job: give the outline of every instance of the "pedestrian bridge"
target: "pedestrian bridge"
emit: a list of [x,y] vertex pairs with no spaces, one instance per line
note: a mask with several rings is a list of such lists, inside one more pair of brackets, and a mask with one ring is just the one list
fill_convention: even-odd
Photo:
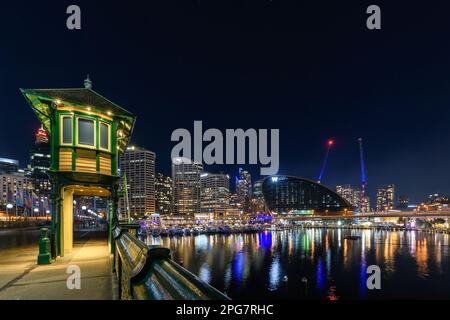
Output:
[[397,211],[387,212],[380,212],[352,213],[329,215],[315,214],[317,215],[302,215],[294,214],[278,215],[276,219],[281,219],[294,221],[317,220],[339,220],[344,219],[367,218],[433,218],[446,218],[450,217],[450,210],[435,210],[431,211],[405,211],[401,212]]

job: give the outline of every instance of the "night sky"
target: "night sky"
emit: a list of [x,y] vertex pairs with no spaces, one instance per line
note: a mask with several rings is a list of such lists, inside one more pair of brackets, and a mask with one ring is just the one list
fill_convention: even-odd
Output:
[[[407,194],[415,203],[431,192],[450,193],[450,129],[450,22],[448,1],[333,1],[210,1],[75,1],[18,1],[0,3],[0,104],[1,108],[0,157],[17,158],[25,167],[35,131],[39,126],[39,122],[19,92],[19,88],[51,88],[80,87],[88,72],[93,80],[93,89],[138,115],[132,142],[156,152],[158,171],[170,174],[171,132],[177,128],[186,128],[193,132],[193,120],[202,120],[204,128],[256,128],[280,128],[280,173],[316,179],[322,163],[327,138],[335,138],[336,144],[331,152],[323,183],[333,188],[338,184],[359,184],[360,168],[357,138],[363,137],[368,179],[368,189],[373,203],[376,186],[395,183],[397,195]],[[82,31],[69,31],[66,27],[66,7],[78,3],[82,12]],[[366,7],[377,3],[382,9],[382,30],[370,31],[366,28]],[[213,172],[224,171],[236,176],[238,166],[213,166],[206,169]],[[243,166],[258,175],[259,166]]]

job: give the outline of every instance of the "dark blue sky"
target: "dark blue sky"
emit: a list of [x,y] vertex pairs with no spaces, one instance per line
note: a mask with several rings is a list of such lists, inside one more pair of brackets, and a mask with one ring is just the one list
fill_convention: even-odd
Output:
[[[193,129],[193,120],[202,120],[205,128],[280,128],[280,173],[315,178],[320,169],[327,139],[331,137],[337,142],[330,156],[323,183],[331,187],[345,183],[358,184],[360,174],[357,138],[364,138],[369,193],[373,198],[375,187],[395,182],[398,195],[407,194],[416,202],[427,194],[437,192],[450,193],[450,132],[448,128],[450,117],[450,32],[449,5],[444,1],[375,1],[382,8],[382,31],[370,31],[365,28],[366,8],[372,1],[263,1],[163,1],[41,1],[31,4],[27,0],[0,4],[1,19],[0,64],[0,105],[1,111],[0,156],[20,159],[22,166],[27,163],[28,151],[39,123],[20,94],[19,88],[79,87],[88,72],[92,77],[95,90],[138,115],[133,142],[156,152],[158,170],[170,173],[171,132],[177,128]],[[82,31],[66,30],[66,7],[71,4],[79,4],[82,11]],[[237,166],[207,168],[212,171],[223,170],[235,175]],[[247,167],[256,174],[259,167]]]

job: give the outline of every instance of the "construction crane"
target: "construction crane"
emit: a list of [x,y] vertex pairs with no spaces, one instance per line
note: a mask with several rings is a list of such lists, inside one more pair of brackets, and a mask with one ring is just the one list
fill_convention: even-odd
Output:
[[361,207],[365,198],[366,180],[366,174],[364,160],[363,147],[363,143],[362,138],[358,138],[359,148],[360,157],[361,169],[361,184],[360,203],[360,210],[361,212]]
[[323,162],[322,167],[317,180],[319,184],[320,183],[321,183],[322,178],[328,161],[329,153],[331,148],[334,144],[334,140],[331,139],[327,141],[327,147],[325,157]]

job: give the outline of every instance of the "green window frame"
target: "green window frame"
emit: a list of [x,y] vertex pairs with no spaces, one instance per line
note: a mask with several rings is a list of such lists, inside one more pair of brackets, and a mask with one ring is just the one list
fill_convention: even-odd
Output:
[[61,115],[60,119],[61,127],[60,138],[61,136],[60,143],[62,145],[70,145],[70,147],[73,143],[73,116],[71,115]]
[[94,119],[86,117],[77,117],[76,122],[77,130],[76,135],[77,141],[77,145],[80,146],[89,148],[96,149],[96,122]]
[[99,149],[104,150],[109,152],[111,149],[111,128],[110,124],[107,123],[102,121],[99,121]]

